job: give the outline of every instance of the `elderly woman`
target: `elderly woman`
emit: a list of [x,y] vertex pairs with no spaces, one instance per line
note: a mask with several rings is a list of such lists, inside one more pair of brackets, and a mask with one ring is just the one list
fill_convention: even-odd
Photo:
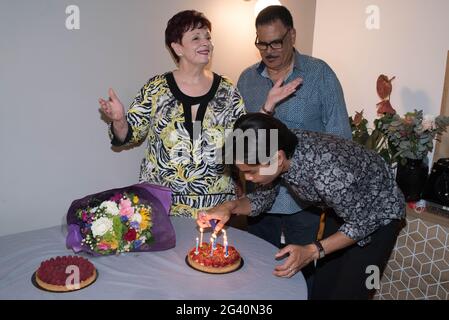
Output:
[[[186,10],[178,13],[169,20],[165,32],[165,42],[177,64],[177,70],[152,77],[141,89],[126,114],[122,104],[114,91],[109,89],[109,100],[99,99],[101,110],[110,122],[110,134],[113,145],[118,146],[138,143],[147,138],[147,148],[140,169],[140,181],[167,186],[172,190],[172,200],[171,215],[196,217],[198,210],[212,207],[235,197],[235,186],[224,165],[216,161],[216,151],[223,145],[225,129],[232,129],[235,120],[245,113],[243,101],[239,93],[230,80],[207,69],[213,50],[211,38],[211,23],[202,13],[192,10]],[[291,94],[300,82],[296,82],[282,87],[280,83],[274,86],[276,99],[265,104],[270,105]]]
[[[210,219],[219,219],[216,229],[221,229],[232,214],[255,216],[271,206],[275,199],[280,184],[287,185],[297,197],[306,202],[331,207],[342,223],[337,226],[327,226],[326,236],[322,240],[303,245],[288,245],[279,251],[276,258],[287,257],[284,263],[275,267],[274,274],[281,277],[290,277],[311,262],[319,260],[312,290],[312,299],[365,299],[369,297],[370,289],[369,273],[377,268],[378,282],[396,240],[398,226],[405,213],[405,203],[404,198],[396,183],[390,168],[379,155],[351,141],[327,134],[295,129],[291,131],[280,121],[270,116],[259,113],[245,115],[236,121],[234,135],[229,136],[225,148],[226,154],[232,156],[226,161],[235,164],[247,180],[259,185],[255,192],[237,200],[228,201],[208,211],[199,215],[198,224],[203,227],[210,226]],[[264,134],[268,130],[277,135]]]

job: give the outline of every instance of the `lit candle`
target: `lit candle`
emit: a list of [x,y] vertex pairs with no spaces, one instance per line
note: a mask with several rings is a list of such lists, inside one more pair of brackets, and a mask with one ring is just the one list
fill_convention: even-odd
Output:
[[215,233],[213,234],[212,235],[213,240],[212,247],[213,245],[213,250],[216,250],[217,248],[216,244],[217,240],[217,237]]
[[200,238],[196,237],[196,248],[195,253],[196,255],[200,252],[198,250],[199,248],[199,239]]
[[203,240],[203,228],[200,228],[200,248],[202,246]]
[[228,244],[227,239],[224,243],[225,247],[224,251],[225,249],[225,255],[223,255],[227,258],[229,256],[228,251]]
[[213,256],[213,250],[214,252],[213,244],[214,242],[212,236],[210,239],[211,246],[210,244],[211,249],[210,256]]
[[227,243],[227,235],[225,230],[223,229],[222,228],[223,236],[223,247],[225,244],[226,241]]

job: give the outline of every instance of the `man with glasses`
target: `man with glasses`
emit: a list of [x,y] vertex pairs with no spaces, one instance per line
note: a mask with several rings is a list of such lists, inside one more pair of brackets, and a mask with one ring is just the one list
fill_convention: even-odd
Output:
[[[247,111],[267,113],[279,119],[291,129],[302,129],[328,133],[351,139],[351,131],[341,85],[332,69],[323,61],[300,53],[294,48],[296,37],[296,32],[291,14],[288,9],[283,6],[269,6],[260,12],[256,19],[256,29],[257,35],[255,43],[261,55],[262,61],[244,70],[238,81],[238,88],[244,100]],[[320,221],[320,209],[311,208],[295,199],[290,193],[287,186],[282,186],[274,204],[268,212],[253,218],[248,217],[248,231],[253,234],[262,238],[278,247],[282,247],[283,243],[304,245],[312,242],[316,239]],[[275,85],[279,85],[290,82],[301,77],[302,83],[295,93],[273,107],[264,105],[269,90]],[[313,265],[302,270],[310,288],[313,270]],[[252,187],[248,185],[247,192],[251,192]]]

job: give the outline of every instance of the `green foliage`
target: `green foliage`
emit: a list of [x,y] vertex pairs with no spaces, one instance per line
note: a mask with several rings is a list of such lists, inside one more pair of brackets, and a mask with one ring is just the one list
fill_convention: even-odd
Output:
[[434,118],[431,116],[423,116],[423,110],[416,110],[413,112],[406,113],[404,117],[394,114],[384,114],[379,118],[374,121],[374,129],[370,130],[368,127],[368,121],[363,118],[363,112],[357,113],[353,120],[352,116],[349,119],[351,126],[354,141],[378,153],[384,158],[386,162],[391,164],[408,159],[426,159],[428,153],[432,151],[434,140],[439,140],[439,136],[445,131],[449,125],[449,117],[441,116]]

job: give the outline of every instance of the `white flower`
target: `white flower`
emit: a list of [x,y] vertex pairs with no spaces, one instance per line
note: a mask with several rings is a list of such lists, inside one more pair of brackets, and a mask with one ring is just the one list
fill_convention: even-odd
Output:
[[423,115],[422,126],[423,131],[431,130],[435,129],[435,116],[431,115],[425,115],[424,117]]
[[132,222],[136,222],[140,224],[142,220],[142,216],[138,213],[136,213],[132,216],[131,221]]
[[104,217],[102,217],[98,219],[94,221],[93,221],[91,229],[94,237],[101,236],[103,235],[112,229],[113,223],[111,219]]
[[114,216],[119,214],[119,209],[116,202],[112,201],[104,201],[100,206],[100,208],[105,208],[106,212]]

